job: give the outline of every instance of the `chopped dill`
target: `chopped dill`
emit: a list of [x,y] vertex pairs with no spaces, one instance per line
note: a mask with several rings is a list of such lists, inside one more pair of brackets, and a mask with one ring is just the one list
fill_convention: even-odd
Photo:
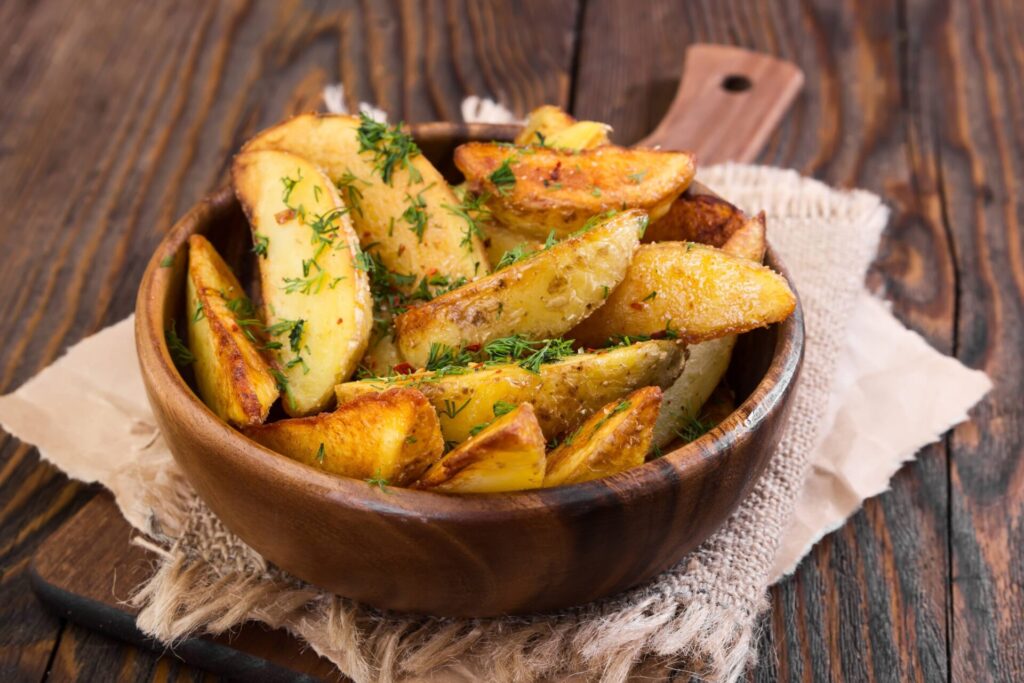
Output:
[[514,187],[516,183],[516,178],[514,173],[511,168],[510,164],[513,160],[513,157],[507,157],[495,171],[490,174],[489,179],[494,185],[499,194],[504,195],[511,191]]
[[410,135],[402,130],[402,124],[390,127],[386,124],[375,121],[366,114],[361,112],[357,135],[360,145],[360,152],[368,151],[374,154],[375,169],[379,172],[384,182],[392,186],[395,168],[403,168],[408,172],[410,184],[422,182],[422,175],[410,161],[420,154],[420,150]]
[[180,369],[186,367],[195,361],[195,357],[186,345],[178,335],[175,328],[175,321],[172,320],[170,326],[165,332],[165,340],[167,344],[169,352],[176,366]]

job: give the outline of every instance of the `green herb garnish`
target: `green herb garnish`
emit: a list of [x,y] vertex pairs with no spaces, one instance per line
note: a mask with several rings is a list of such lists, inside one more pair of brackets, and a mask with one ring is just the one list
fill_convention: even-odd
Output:
[[176,366],[180,369],[186,367],[195,361],[195,357],[178,335],[175,328],[175,321],[172,320],[170,326],[165,332],[165,340],[167,344],[169,352]]
[[489,179],[501,195],[505,195],[514,188],[516,181],[515,175],[511,168],[510,164],[512,157],[505,159],[499,167],[495,171],[490,174]]
[[402,124],[391,127],[373,120],[366,113],[361,113],[357,135],[360,145],[360,152],[368,151],[374,154],[375,169],[379,172],[385,183],[392,185],[395,168],[403,168],[408,172],[410,184],[422,182],[422,177],[419,171],[411,164],[411,160],[420,154],[420,150],[410,135],[402,130]]

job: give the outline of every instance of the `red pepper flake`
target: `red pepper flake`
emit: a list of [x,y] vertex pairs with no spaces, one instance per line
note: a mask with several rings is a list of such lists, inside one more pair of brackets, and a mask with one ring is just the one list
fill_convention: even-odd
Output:
[[630,307],[636,310],[641,311],[647,308],[646,303],[639,301],[635,301],[630,303]]
[[295,210],[290,208],[275,214],[275,218],[278,224],[283,224],[295,218],[296,214]]
[[432,277],[438,273],[438,269],[436,268],[432,268],[427,271],[426,276],[428,277]]
[[666,330],[659,330],[649,335],[652,340],[658,340],[666,338],[667,334]]
[[400,257],[404,252],[406,250],[406,246],[404,244],[400,244],[397,253]]
[[553,169],[549,175],[549,179],[553,182],[558,181],[560,177],[561,161],[558,161]]
[[398,374],[405,375],[411,374],[415,372],[415,368],[411,364],[407,362],[403,362],[393,366],[393,371]]
[[343,324],[343,318],[339,317],[335,323],[340,325]]
[[465,346],[465,350],[472,352],[476,352],[480,351],[481,347],[481,343],[476,343]]

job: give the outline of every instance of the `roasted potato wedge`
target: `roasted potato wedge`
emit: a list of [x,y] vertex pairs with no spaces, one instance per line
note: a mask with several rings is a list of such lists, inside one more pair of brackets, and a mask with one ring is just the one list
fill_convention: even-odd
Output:
[[658,387],[645,387],[634,392],[620,401],[610,403],[590,417],[579,429],[568,436],[548,456],[544,488],[584,482],[609,476],[643,464],[651,445],[654,426],[658,414],[662,393]]
[[529,253],[540,250],[544,244],[544,240],[539,240],[532,236],[523,235],[496,223],[490,223],[484,227],[485,237],[484,243],[489,261],[493,267],[497,266],[505,255],[510,252],[515,253]]
[[[689,346],[686,365],[676,381],[664,391],[661,408],[654,432],[654,444],[659,448],[665,447],[677,438],[687,425],[700,415],[703,407],[718,385],[728,369],[737,336],[729,335],[723,337],[702,342]],[[742,226],[734,231],[721,247],[724,252],[760,263],[766,249],[765,215],[762,211],[758,216],[746,220]]]
[[624,280],[611,294],[607,302],[570,332],[569,336],[588,346],[599,346],[615,335],[639,336],[660,334],[667,330],[683,341],[697,342],[746,331],[787,319],[795,307],[796,298],[785,279],[768,268],[747,259],[732,256],[719,249],[690,242],[664,242],[642,246],[638,249]]
[[544,144],[549,147],[560,149],[576,150],[591,149],[610,144],[609,135],[612,127],[606,124],[592,121],[579,121],[568,127],[555,132],[547,137]]
[[733,256],[747,259],[758,263],[762,262],[767,248],[766,237],[766,217],[763,211],[751,218],[747,218],[737,230],[733,232],[722,246],[724,252]]
[[700,415],[700,411],[727,371],[737,335],[727,336],[695,344],[688,348],[688,357],[683,371],[669,387],[664,389],[660,412],[654,429],[653,442],[658,448],[663,448],[678,438],[685,425]]
[[468,143],[456,148],[455,163],[466,177],[471,192],[488,194],[487,206],[499,222],[516,231],[544,240],[552,230],[560,239],[579,229],[594,216],[611,210],[642,209],[654,220],[664,214],[693,178],[695,167],[693,157],[687,153],[625,148],[610,145],[576,152],[545,147],[516,148],[495,143]]
[[530,339],[556,338],[600,305],[608,294],[621,280],[637,247],[646,219],[643,212],[634,210],[620,213],[579,234],[495,273],[435,298],[398,316],[395,321],[396,341],[402,356],[416,368],[425,367],[432,343],[454,347],[481,343],[518,333]]
[[[441,273],[454,281],[463,277],[470,281],[489,272],[483,245],[472,219],[464,217],[461,204],[437,169],[424,157],[409,136],[400,130],[353,116],[318,114],[303,114],[262,132],[247,143],[242,151],[273,149],[285,150],[307,158],[322,169],[338,187],[347,205],[361,243],[376,254],[388,269],[406,275],[414,275],[416,281]],[[388,157],[396,159],[390,166]]]
[[544,105],[533,110],[529,114],[522,130],[515,138],[515,144],[519,146],[534,145],[573,125],[576,121],[574,117],[558,107],[551,105]]
[[644,235],[643,242],[681,241],[696,242],[721,248],[728,238],[745,223],[747,217],[739,209],[727,201],[713,194],[697,194],[687,191],[674,201],[666,214],[651,223]]
[[386,330],[372,335],[366,351],[361,362],[361,367],[373,375],[386,376],[397,366],[404,362],[390,332]]
[[430,468],[414,486],[420,489],[448,493],[488,493],[539,488],[544,480],[546,441],[530,404],[524,403],[497,418],[468,440],[448,453]]
[[607,403],[621,398],[637,388],[649,385],[669,386],[683,369],[685,355],[679,345],[670,341],[650,341],[593,353],[577,354],[541,366],[538,373],[531,372],[516,364],[506,364],[479,367],[460,374],[421,372],[409,375],[344,383],[335,388],[339,403],[394,387],[415,387],[427,397],[438,411],[443,434],[447,441],[462,442],[468,438],[474,428],[492,420],[495,405],[531,402],[546,438],[554,438],[576,427],[591,414]]
[[318,168],[301,156],[274,150],[244,152],[236,157],[231,171],[236,194],[251,224],[257,249],[263,300],[263,316],[269,334],[279,346],[274,352],[282,373],[279,382],[285,395],[284,408],[291,416],[306,415],[325,409],[333,399],[333,386],[351,375],[365,351],[372,323],[372,304],[366,271],[357,268],[359,246],[344,205],[332,183]]
[[189,345],[195,358],[194,367],[197,388],[206,405],[221,418],[236,426],[243,427],[263,423],[280,392],[270,367],[257,348],[253,335],[239,324],[235,311],[252,309],[248,299],[234,274],[206,238],[200,235],[189,237],[189,258],[186,289]]
[[406,486],[413,482],[443,453],[444,445],[436,415],[431,405],[420,392],[410,389],[396,389],[386,392],[363,396],[341,405],[332,412],[301,418],[288,419],[244,429],[246,435],[260,444],[303,463],[338,475],[360,479],[371,478],[380,485]]

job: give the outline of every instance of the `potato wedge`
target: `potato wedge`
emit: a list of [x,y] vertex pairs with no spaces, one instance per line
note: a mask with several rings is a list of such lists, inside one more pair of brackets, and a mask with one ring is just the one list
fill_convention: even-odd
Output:
[[515,138],[515,144],[521,146],[537,144],[562,130],[571,126],[576,122],[575,118],[560,108],[552,105],[544,105],[531,111],[522,130]]
[[251,308],[245,293],[234,274],[206,238],[199,234],[189,237],[189,257],[186,290],[189,346],[195,358],[194,367],[197,388],[206,405],[221,418],[236,426],[243,427],[263,423],[280,392],[269,365],[238,321],[235,312],[240,310],[239,303]]
[[680,241],[697,242],[721,248],[728,238],[745,223],[747,217],[739,209],[727,201],[713,194],[699,194],[688,191],[674,201],[666,214],[651,223],[643,238],[644,242]]
[[688,357],[682,373],[668,388],[664,389],[660,412],[654,429],[653,444],[661,449],[676,440],[686,425],[699,416],[702,408],[727,371],[737,336],[728,335],[718,339],[714,339],[692,345],[688,349]]
[[722,246],[722,250],[728,254],[760,263],[762,262],[767,248],[766,237],[766,217],[763,211],[751,218],[747,218],[737,230],[733,232]]
[[785,279],[768,268],[747,259],[732,256],[719,249],[690,242],[663,242],[639,247],[621,285],[613,291],[604,305],[570,332],[569,336],[588,346],[599,346],[615,335],[641,336],[657,334],[668,330],[685,342],[698,342],[745,331],[785,320],[795,308],[796,298]]
[[[280,149],[305,157],[322,169],[338,187],[351,212],[351,217],[361,243],[376,254],[388,269],[406,275],[413,275],[416,282],[427,276],[442,274],[454,281],[462,277],[471,280],[489,272],[482,241],[469,221],[460,214],[461,204],[437,169],[422,155],[408,136],[396,128],[390,128],[359,117],[322,114],[303,114],[261,132],[246,144],[242,150]],[[391,166],[385,165],[387,155],[394,153],[399,159]]]
[[516,231],[544,240],[553,229],[559,238],[563,238],[581,227],[594,216],[607,211],[627,208],[645,210],[653,221],[665,213],[693,178],[695,169],[693,157],[687,153],[625,148],[610,145],[576,152],[542,147],[519,149],[494,143],[474,143],[460,145],[455,151],[455,164],[465,175],[471,192],[488,194],[487,206],[499,222]]
[[400,365],[403,361],[390,331],[386,330],[372,335],[366,351],[360,364],[361,368],[373,375],[384,376],[390,374],[394,367]]
[[549,454],[543,485],[549,487],[579,483],[606,477],[643,464],[651,445],[653,430],[660,406],[662,393],[658,387],[645,387],[632,393],[621,401],[610,403],[593,415],[575,432],[571,434]]
[[467,440],[475,427],[491,422],[495,405],[531,402],[546,439],[554,438],[573,429],[608,402],[620,399],[637,388],[650,385],[669,386],[682,371],[686,356],[679,345],[670,341],[650,341],[593,353],[577,354],[541,366],[538,373],[530,372],[515,363],[479,367],[460,374],[421,372],[409,375],[344,383],[335,387],[339,403],[394,387],[414,387],[426,395],[438,412],[442,431],[446,440],[457,443]]
[[263,317],[271,337],[281,346],[274,352],[282,374],[279,381],[285,394],[284,408],[291,416],[314,414],[331,404],[334,385],[350,376],[365,351],[372,323],[372,305],[367,274],[356,266],[359,246],[342,201],[328,178],[308,160],[283,151],[268,150],[239,153],[231,169],[236,194],[251,224],[258,252],[263,302]]
[[543,247],[544,241],[539,240],[532,236],[524,235],[509,229],[495,222],[487,224],[483,229],[485,234],[484,243],[488,258],[492,268],[498,265],[508,252],[514,252],[517,248],[522,254],[537,251]]
[[549,147],[560,149],[576,150],[591,149],[610,144],[609,135],[612,127],[607,124],[591,121],[579,121],[566,128],[553,133],[545,139],[544,144]]
[[432,345],[436,343],[455,348],[461,345],[480,344],[517,333],[533,340],[559,336],[601,304],[607,295],[622,279],[639,242],[639,237],[646,223],[646,216],[640,211],[633,210],[620,213],[579,234],[495,273],[433,299],[398,316],[395,321],[397,345],[403,357],[416,368],[424,368]]
[[539,488],[544,478],[546,442],[530,404],[524,403],[497,418],[477,434],[444,456],[429,469],[413,487],[421,489],[447,493],[488,493]]
[[[703,407],[718,385],[728,369],[737,336],[728,335],[723,337],[702,342],[689,346],[687,364],[676,381],[664,391],[661,409],[654,431],[654,444],[662,449],[675,440],[688,424],[700,415]],[[765,216],[763,211],[757,216],[748,220],[727,239],[722,248],[724,252],[761,263],[766,247]]]
[[360,479],[372,478],[379,485],[405,486],[416,480],[443,452],[444,444],[434,410],[423,395],[413,389],[396,389],[386,392],[365,396],[341,405],[332,412],[301,418],[288,419],[244,429],[244,434],[260,444],[303,463],[338,475]]

